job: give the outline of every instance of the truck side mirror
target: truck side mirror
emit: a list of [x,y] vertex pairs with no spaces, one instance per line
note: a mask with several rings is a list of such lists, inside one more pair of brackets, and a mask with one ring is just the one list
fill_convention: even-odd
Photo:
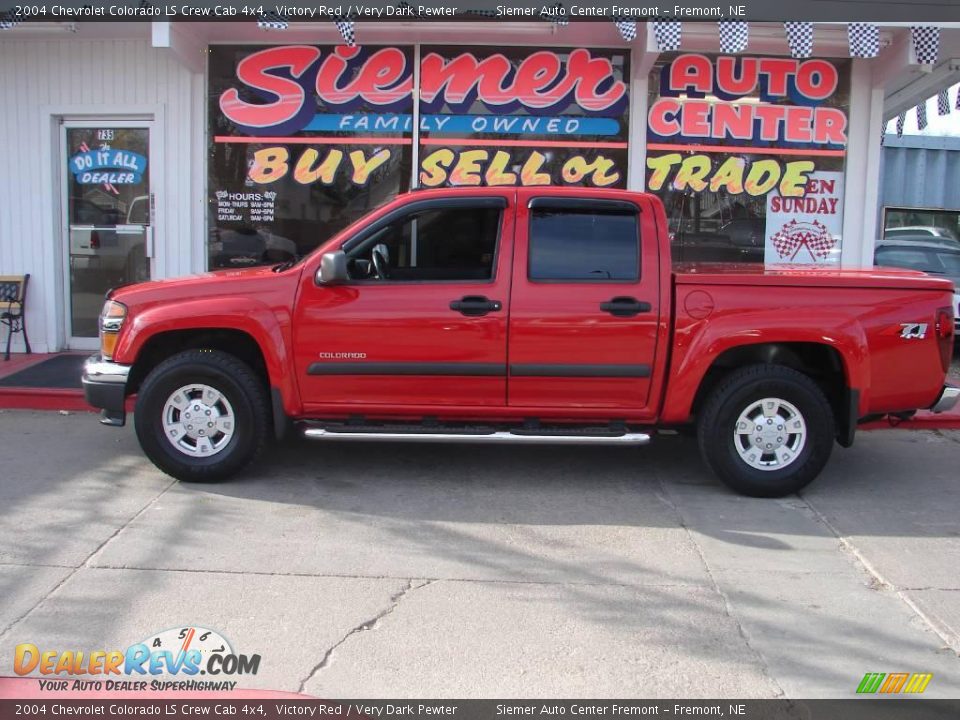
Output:
[[346,254],[342,251],[336,251],[323,254],[321,258],[321,262],[315,277],[315,283],[318,285],[331,285],[349,281],[349,277],[347,269],[347,259]]

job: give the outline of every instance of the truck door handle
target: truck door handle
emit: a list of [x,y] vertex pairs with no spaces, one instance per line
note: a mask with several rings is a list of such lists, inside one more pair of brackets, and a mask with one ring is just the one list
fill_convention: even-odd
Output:
[[458,300],[451,301],[449,305],[450,309],[469,317],[477,317],[484,316],[493,311],[498,311],[502,309],[502,304],[498,301],[489,300],[486,296],[466,296]]
[[601,310],[617,317],[632,317],[641,313],[650,312],[651,308],[651,303],[639,301],[632,297],[624,296],[613,297],[610,301],[599,304]]

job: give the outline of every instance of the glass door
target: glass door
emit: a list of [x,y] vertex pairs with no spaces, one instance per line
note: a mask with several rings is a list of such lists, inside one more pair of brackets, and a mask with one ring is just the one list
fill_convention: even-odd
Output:
[[146,122],[64,122],[63,139],[65,229],[67,322],[66,326],[68,346],[75,349],[92,349],[97,347],[98,319],[105,294],[111,287],[151,279],[153,202],[150,187],[149,147],[150,143],[150,124]]

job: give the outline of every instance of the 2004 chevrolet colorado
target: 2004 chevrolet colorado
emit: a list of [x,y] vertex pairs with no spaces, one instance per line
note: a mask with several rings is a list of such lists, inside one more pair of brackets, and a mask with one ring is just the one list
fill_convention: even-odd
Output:
[[317,440],[459,441],[525,443],[645,444],[657,428],[696,427],[703,459],[726,484],[745,495],[780,496],[801,489],[822,471],[835,441],[849,447],[858,424],[870,417],[952,407],[960,390],[944,385],[953,343],[952,283],[907,270],[852,271],[726,266],[671,267],[665,210],[655,196],[627,191],[547,188],[458,188],[404,194],[349,227],[297,263],[126,286],[109,293],[101,318],[102,350],[84,366],[86,397],[109,425],[125,424],[125,397],[136,393],[135,425],[140,444],[157,467],[182,480],[211,481],[230,477],[254,459],[270,436],[280,437],[295,425]]

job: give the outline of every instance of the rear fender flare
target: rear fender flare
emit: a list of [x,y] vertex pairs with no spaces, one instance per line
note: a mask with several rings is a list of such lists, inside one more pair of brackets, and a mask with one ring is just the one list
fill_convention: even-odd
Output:
[[688,325],[683,332],[676,331],[670,376],[661,420],[666,423],[684,423],[690,419],[696,394],[713,362],[728,350],[749,345],[785,343],[808,343],[822,345],[835,349],[841,358],[847,387],[859,391],[859,413],[864,414],[868,406],[870,381],[869,349],[865,331],[857,319],[845,313],[827,310],[817,313],[815,318],[787,317],[782,309],[733,313],[725,317],[715,317]]

